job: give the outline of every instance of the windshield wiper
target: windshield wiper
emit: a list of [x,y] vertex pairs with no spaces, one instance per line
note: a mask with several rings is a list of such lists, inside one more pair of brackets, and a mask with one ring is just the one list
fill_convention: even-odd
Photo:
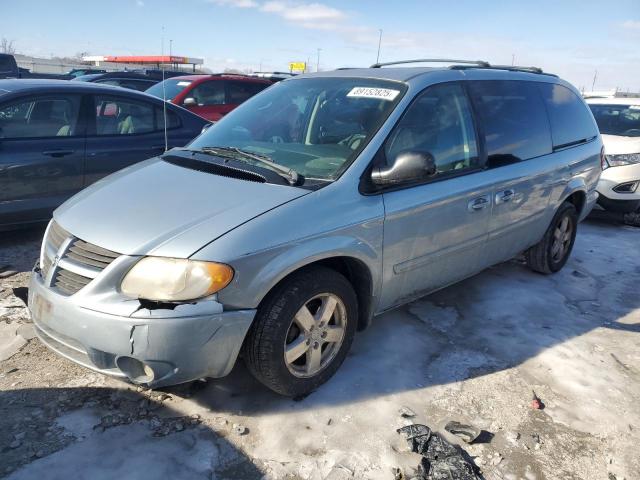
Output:
[[304,176],[292,169],[284,166],[275,162],[268,156],[255,153],[235,147],[223,146],[218,146],[214,147],[202,147],[200,150],[205,153],[209,153],[225,157],[237,158],[239,155],[240,158],[251,159],[266,166],[270,169],[275,171],[286,179],[290,185],[295,186],[302,185],[304,182]]

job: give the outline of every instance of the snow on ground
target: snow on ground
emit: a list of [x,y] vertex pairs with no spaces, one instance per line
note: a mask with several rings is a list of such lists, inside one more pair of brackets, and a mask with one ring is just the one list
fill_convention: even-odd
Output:
[[[51,354],[35,340],[29,340],[20,352],[0,363],[0,474],[12,479],[106,478],[327,479],[391,479],[393,467],[400,467],[410,477],[420,458],[410,453],[394,429],[414,421],[441,431],[448,420],[469,422],[485,430],[478,444],[464,446],[488,479],[640,479],[640,408],[640,295],[640,229],[590,221],[582,223],[572,258],[561,272],[552,276],[535,275],[517,261],[496,266],[471,279],[377,318],[370,329],[357,335],[352,351],[334,379],[300,402],[280,397],[262,388],[239,363],[228,378],[150,392],[87,371]],[[10,292],[27,283],[27,270],[37,256],[38,236],[22,241],[18,234],[11,242],[0,243],[0,260],[17,252],[21,257],[21,273],[0,283],[0,308],[16,301]],[[27,320],[12,307],[10,325],[0,323],[4,330]],[[530,409],[533,390],[545,404],[543,411]],[[403,418],[397,410],[405,406],[417,413],[414,419]]]

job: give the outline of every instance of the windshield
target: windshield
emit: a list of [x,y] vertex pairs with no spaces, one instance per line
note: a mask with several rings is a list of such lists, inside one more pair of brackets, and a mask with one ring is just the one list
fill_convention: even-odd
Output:
[[193,82],[186,80],[173,79],[169,79],[162,82],[156,84],[152,86],[145,91],[147,93],[155,96],[159,98],[163,98],[163,84],[164,86],[164,98],[168,100],[172,100]]
[[307,179],[334,180],[349,166],[386,119],[400,99],[406,88],[404,84],[373,79],[337,78],[308,78],[281,82],[270,87],[246,102],[194,140],[188,148],[233,147],[258,154],[301,174]]
[[590,104],[589,106],[595,118],[601,134],[636,137],[640,137],[640,105],[614,105]]

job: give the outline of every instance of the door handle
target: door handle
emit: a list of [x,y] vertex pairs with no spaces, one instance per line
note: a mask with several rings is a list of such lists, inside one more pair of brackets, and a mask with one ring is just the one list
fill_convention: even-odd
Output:
[[479,197],[472,200],[468,203],[468,209],[472,212],[481,210],[485,208],[489,205],[489,198],[486,194],[485,196]]
[[48,156],[49,156],[57,158],[62,157],[73,154],[75,150],[50,150],[48,151],[43,151],[42,154]]
[[165,145],[163,144],[161,145],[155,145],[151,146],[151,149],[156,150],[160,150],[160,149],[164,150],[165,149]]
[[515,197],[515,191],[512,189],[507,189],[507,190],[497,193],[495,198],[496,204],[509,202],[510,201]]

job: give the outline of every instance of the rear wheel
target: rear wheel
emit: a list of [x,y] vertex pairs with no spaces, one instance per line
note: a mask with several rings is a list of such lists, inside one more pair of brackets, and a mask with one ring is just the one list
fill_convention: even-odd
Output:
[[267,297],[260,307],[244,344],[244,358],[248,368],[259,381],[278,393],[288,396],[301,396],[312,392],[333,375],[344,360],[354,337],[357,320],[357,297],[349,281],[339,273],[323,267],[314,267],[294,274],[284,281]]
[[525,258],[528,265],[532,270],[542,273],[548,274],[557,272],[564,266],[568,259],[572,250],[575,240],[577,230],[578,218],[575,206],[571,203],[565,202],[560,206],[544,236],[540,242],[525,252]]

